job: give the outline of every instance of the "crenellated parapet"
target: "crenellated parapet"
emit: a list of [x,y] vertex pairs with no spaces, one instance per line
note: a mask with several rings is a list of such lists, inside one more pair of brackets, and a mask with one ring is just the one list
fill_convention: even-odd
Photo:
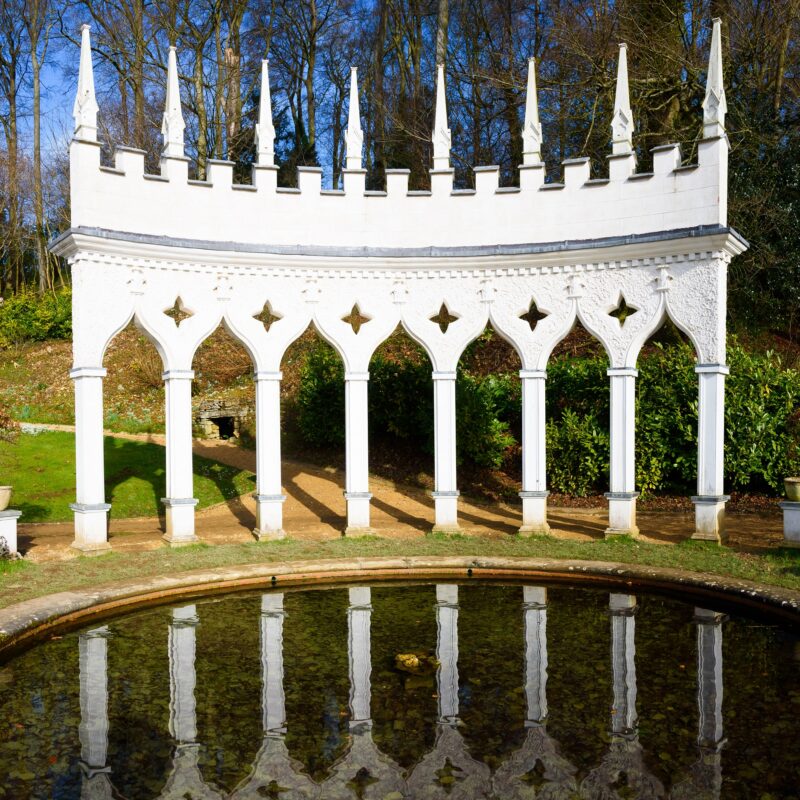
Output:
[[476,166],[474,190],[454,189],[443,66],[438,66],[430,191],[409,191],[407,170],[387,170],[385,192],[365,191],[356,72],[352,72],[343,189],[323,190],[320,168],[299,168],[296,189],[277,186],[269,79],[265,61],[256,140],[257,159],[250,184],[234,184],[234,164],[227,161],[209,161],[206,181],[189,180],[189,161],[184,154],[184,123],[181,111],[175,49],[169,51],[167,90],[162,127],[164,146],[159,174],[146,174],[144,152],[124,147],[116,149],[113,167],[101,166],[88,30],[83,31],[79,92],[75,104],[76,135],[71,145],[72,227],[134,232],[143,235],[201,241],[236,242],[238,247],[296,247],[311,255],[316,248],[370,256],[373,249],[396,251],[399,255],[430,247],[521,246],[557,242],[580,242],[624,236],[650,236],[666,232],[726,227],[728,145],[724,130],[725,102],[720,60],[719,25],[715,23],[703,120],[705,136],[698,144],[696,164],[683,166],[678,144],[654,147],[652,172],[637,173],[633,142],[634,122],[629,99],[626,48],[621,46],[612,126],[612,154],[600,170],[607,178],[592,177],[592,166],[585,157],[564,160],[562,176],[546,176],[541,157],[542,132],[537,106],[534,62],[530,62],[519,187],[500,187],[498,166]]

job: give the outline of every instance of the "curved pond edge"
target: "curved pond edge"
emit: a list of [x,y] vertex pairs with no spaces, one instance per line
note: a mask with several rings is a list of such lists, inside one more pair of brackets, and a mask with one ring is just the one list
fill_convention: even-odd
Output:
[[0,609],[0,658],[5,658],[49,635],[145,607],[213,594],[248,590],[365,582],[439,580],[465,582],[475,580],[514,582],[536,580],[547,583],[591,584],[630,591],[636,588],[663,593],[688,602],[738,607],[796,625],[800,624],[800,591],[770,586],[735,578],[670,568],[597,561],[511,557],[424,557],[309,560],[211,568],[47,595]]

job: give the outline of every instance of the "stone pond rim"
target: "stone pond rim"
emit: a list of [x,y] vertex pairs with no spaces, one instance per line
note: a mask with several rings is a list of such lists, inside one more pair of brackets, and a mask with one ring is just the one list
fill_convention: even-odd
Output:
[[95,588],[66,591],[25,601],[0,610],[0,661],[48,636],[143,608],[215,594],[261,589],[337,584],[443,580],[467,582],[473,580],[513,582],[534,580],[549,583],[589,584],[612,587],[636,588],[690,602],[708,603],[711,599],[720,610],[738,608],[791,626],[800,626],[800,591],[764,585],[746,580],[669,568],[600,561],[497,557],[426,557],[304,560],[194,570],[171,575],[110,584]]

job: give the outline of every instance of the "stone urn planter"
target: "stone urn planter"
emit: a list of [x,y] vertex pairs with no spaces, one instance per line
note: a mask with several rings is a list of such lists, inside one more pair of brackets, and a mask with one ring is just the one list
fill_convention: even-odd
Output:
[[12,492],[12,486],[0,486],[0,511],[3,511],[7,509],[10,503]]
[[[800,502],[800,477],[789,477],[784,479],[785,489],[786,495],[788,500],[794,502]],[[0,487],[0,507],[2,507],[2,490]]]

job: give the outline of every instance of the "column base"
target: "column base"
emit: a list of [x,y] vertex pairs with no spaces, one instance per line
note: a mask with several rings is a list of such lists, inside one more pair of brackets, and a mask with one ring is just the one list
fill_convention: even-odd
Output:
[[606,538],[611,538],[619,536],[626,536],[638,539],[639,529],[636,523],[636,502],[639,492],[608,492],[604,495],[608,501],[609,511],[609,524],[604,533]]
[[18,551],[17,526],[17,521],[21,515],[22,511],[8,509],[0,512],[0,558],[7,557],[5,558],[16,559],[21,557]]
[[75,538],[70,547],[85,555],[97,555],[110,551],[111,547],[108,541],[108,523],[107,516],[111,506],[105,503],[91,504],[76,503],[69,505],[74,513],[74,526]]
[[271,495],[254,494],[253,496],[256,501],[256,527],[252,532],[254,537],[257,541],[272,540],[279,540],[285,538],[286,534],[282,526],[282,506],[287,496],[281,494]]
[[458,522],[458,513],[457,509],[460,492],[456,490],[451,491],[433,491],[431,494],[434,500],[435,508],[435,521],[431,533],[453,534],[462,532]]
[[378,534],[377,530],[371,527],[357,527],[348,525],[344,530],[343,535],[347,538],[353,538],[377,536]]
[[194,498],[161,498],[166,508],[166,518],[167,530],[162,539],[172,547],[178,547],[198,543],[199,540],[195,534],[195,510],[198,500]]
[[363,536],[374,535],[375,531],[370,527],[370,502],[373,495],[369,492],[351,492],[345,491],[344,495],[347,507],[347,525],[344,532],[345,536]]
[[717,543],[722,543],[724,539],[725,527],[725,504],[730,498],[726,494],[717,496],[695,496],[691,498],[695,506],[696,527],[691,539],[701,541],[711,541]]
[[518,531],[519,535],[524,537],[550,534],[550,527],[547,521],[547,499],[550,491],[522,491],[518,493],[522,501],[522,524]]
[[[779,505],[783,512],[784,546],[791,547],[800,548],[800,502],[790,501],[783,501]],[[0,517],[2,516],[2,512],[0,512]]]

